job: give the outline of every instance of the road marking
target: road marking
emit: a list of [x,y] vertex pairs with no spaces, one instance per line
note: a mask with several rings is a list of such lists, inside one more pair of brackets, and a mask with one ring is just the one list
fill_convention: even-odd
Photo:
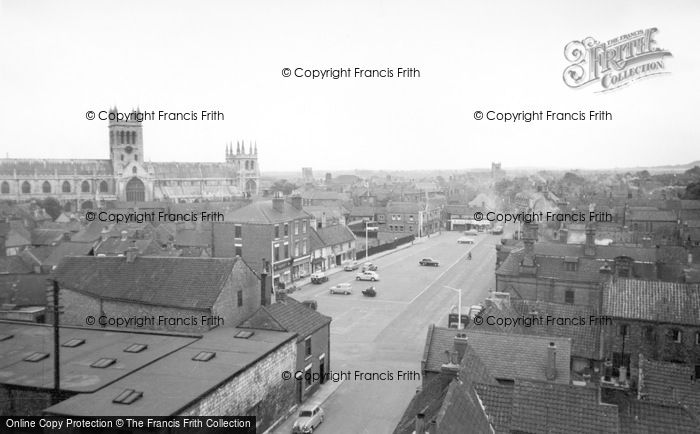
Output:
[[466,252],[460,257],[450,266],[437,277],[434,281],[429,284],[418,294],[407,304],[411,304],[419,297],[424,293],[433,285],[440,279],[456,265],[459,263],[467,256],[468,252]]

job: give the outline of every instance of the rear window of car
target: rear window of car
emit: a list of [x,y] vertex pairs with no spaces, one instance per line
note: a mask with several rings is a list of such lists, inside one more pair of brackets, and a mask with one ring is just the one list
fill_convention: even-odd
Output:
[[312,415],[312,411],[306,410],[304,411],[302,411],[299,413],[299,417],[311,417]]

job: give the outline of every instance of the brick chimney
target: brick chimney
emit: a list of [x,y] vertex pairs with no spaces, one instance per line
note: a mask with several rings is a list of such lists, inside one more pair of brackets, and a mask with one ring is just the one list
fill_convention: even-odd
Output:
[[556,379],[556,346],[554,342],[550,342],[547,351],[547,358],[546,362],[545,375],[547,380],[552,381]]
[[457,354],[457,362],[461,362],[465,353],[468,343],[468,339],[466,333],[457,333],[454,338],[454,348]]
[[128,231],[124,230],[122,230],[121,233],[121,241],[126,241],[128,237]]
[[458,355],[456,352],[451,352],[448,350],[445,351],[447,362],[441,366],[441,373],[449,376],[458,377],[460,367],[459,362],[457,359]]
[[265,306],[271,304],[271,290],[267,290],[267,284],[268,274],[270,271],[270,266],[269,262],[263,259],[262,272],[261,270],[260,286],[261,306]]
[[131,246],[127,248],[126,253],[126,262],[129,263],[133,263],[136,257],[138,256],[139,252],[138,248],[135,246]]
[[272,206],[274,210],[280,213],[284,212],[284,199],[281,194],[280,192],[276,193],[272,200]]
[[584,255],[590,257],[594,257],[596,253],[595,240],[595,229],[589,225],[585,230],[586,239],[584,249]]
[[420,412],[422,413],[417,413],[415,420],[415,428],[414,433],[417,434],[424,434],[426,433],[425,426],[425,417],[424,413]]
[[299,195],[295,195],[290,197],[290,202],[293,207],[298,210],[302,210],[302,197]]

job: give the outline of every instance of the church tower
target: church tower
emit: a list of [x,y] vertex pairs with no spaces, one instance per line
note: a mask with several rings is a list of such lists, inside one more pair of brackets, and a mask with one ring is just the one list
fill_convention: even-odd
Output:
[[134,109],[129,115],[129,119],[125,121],[111,120],[116,118],[118,112],[116,106],[110,110],[110,118],[108,127],[109,133],[110,155],[115,173],[122,172],[123,168],[131,162],[135,162],[140,165],[144,160],[142,123],[135,120],[141,116],[140,111]]
[[256,195],[259,193],[260,172],[258,164],[258,155],[257,144],[249,143],[247,153],[245,142],[241,141],[236,143],[236,148],[234,154],[233,144],[227,147],[226,158],[226,162],[234,165],[238,178],[237,183],[240,190],[248,197]]

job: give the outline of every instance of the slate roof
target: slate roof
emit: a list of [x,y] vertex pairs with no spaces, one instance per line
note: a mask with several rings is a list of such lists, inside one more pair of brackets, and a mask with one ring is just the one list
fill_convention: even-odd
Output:
[[[95,249],[95,256],[104,255],[120,255],[125,253],[132,246],[138,249],[139,254],[146,255],[154,255],[160,253],[160,249],[155,240],[150,239],[128,240],[130,239],[124,240],[112,237],[107,239],[99,244]],[[75,243],[78,244],[85,244],[83,243]]]
[[639,354],[639,392],[643,400],[659,403],[681,404],[686,406],[700,421],[700,383],[695,379],[694,366],[667,362],[650,360]]
[[627,220],[631,222],[638,221],[647,222],[645,221],[668,222],[677,222],[677,216],[675,212],[670,210],[651,209],[643,208],[636,208],[632,207],[628,209]]
[[628,279],[618,279],[610,283],[605,284],[603,294],[603,313],[612,317],[630,319],[689,325],[700,325],[700,284],[694,284]]
[[87,256],[85,257],[65,257],[54,271],[53,278],[57,280],[61,288],[73,290],[103,299],[109,299],[160,306],[166,306],[190,309],[210,309],[216,301],[239,258],[191,258],[169,257],[136,257],[132,263],[127,262],[126,257],[112,256],[99,257]]
[[445,374],[440,374],[431,379],[412,399],[393,433],[396,434],[413,434],[415,426],[415,418],[418,413],[424,413],[427,432],[448,433],[460,433],[467,432],[477,434],[482,434],[492,433],[491,426],[483,405],[479,397],[472,386],[457,379],[453,376]]
[[277,331],[293,332],[298,335],[298,341],[302,341],[309,336],[321,328],[330,324],[332,318],[324,315],[312,309],[290,297],[285,298],[267,306],[262,306],[246,320],[237,327],[244,328],[261,329]]
[[353,233],[344,225],[334,225],[318,229],[317,232],[322,241],[325,246],[332,246],[343,243],[354,241],[356,239]]
[[25,263],[20,256],[14,255],[12,256],[0,256],[0,275],[11,274],[25,274],[32,273],[32,268]]
[[[466,329],[461,331],[467,334],[469,344],[479,356],[493,378],[511,380],[517,378],[524,378],[546,381],[545,372],[547,349],[550,342],[554,342],[557,347],[556,360],[556,383],[569,384],[570,377],[571,338],[529,336],[480,331]],[[429,372],[439,372],[442,366],[446,361],[445,351],[452,351],[454,347],[454,336],[458,333],[457,329],[432,326],[429,331],[424,350],[425,370]]]
[[69,175],[79,175],[90,176],[94,175],[111,176],[113,172],[111,160],[72,159],[68,160],[62,159],[10,159],[2,158],[0,161],[0,175],[25,177],[46,176],[51,177]]
[[199,180],[203,178],[221,178],[232,179],[236,177],[236,170],[234,166],[223,163],[197,162],[157,162],[148,164],[153,170],[156,178],[161,179],[194,179]]
[[607,433],[619,433],[618,409],[616,405],[601,404],[599,400],[599,392],[597,388],[576,386],[565,384],[556,384],[518,379],[515,383],[513,395],[513,408],[511,420],[511,429],[516,432],[539,433],[568,433],[572,434]]
[[84,228],[75,234],[71,237],[71,241],[75,242],[79,242],[92,243],[100,239],[102,232],[103,228],[109,227],[108,224],[97,221],[93,221]]
[[599,359],[600,339],[600,326],[587,324],[591,315],[597,315],[597,309],[589,306],[562,304],[527,300],[511,300],[511,305],[506,304],[501,308],[489,302],[480,315],[485,318],[491,316],[495,318],[514,318],[528,316],[533,312],[537,317],[572,318],[583,317],[586,321],[586,327],[563,324],[541,324],[534,323],[529,327],[521,326],[509,327],[484,324],[478,327],[472,323],[468,324],[469,329],[542,336],[551,336],[571,339],[571,356],[595,360]]
[[[629,257],[640,262],[655,262],[657,259],[657,248],[647,248],[634,246],[614,245],[605,246],[601,245],[595,245],[595,257],[598,259],[614,259],[622,256]],[[585,244],[571,244],[544,242],[536,242],[534,245],[534,251],[536,256],[550,256],[563,257],[567,256],[578,257],[584,257]]]
[[378,209],[381,210],[381,208],[370,206],[356,206],[351,209],[349,213],[351,217],[362,217],[369,216],[374,217]]
[[310,241],[310,247],[311,251],[318,250],[324,248],[325,246],[318,233],[316,229],[311,227],[309,235]]
[[420,211],[424,209],[424,204],[413,202],[407,202],[389,201],[386,206],[386,213],[399,213],[416,214]]
[[274,209],[272,201],[260,201],[252,203],[246,206],[230,212],[225,213],[225,221],[228,223],[255,223],[264,224],[279,223],[301,218],[309,218],[312,216],[304,211],[298,209],[286,202],[283,203],[281,212]]
[[68,242],[64,242],[52,247],[48,247],[50,253],[41,264],[50,267],[57,265],[63,257],[70,256],[85,256],[89,254],[92,249],[91,245],[86,243]]
[[190,230],[180,230],[175,235],[175,239],[174,244],[178,246],[197,247],[209,247],[212,242],[212,236],[210,231]]

